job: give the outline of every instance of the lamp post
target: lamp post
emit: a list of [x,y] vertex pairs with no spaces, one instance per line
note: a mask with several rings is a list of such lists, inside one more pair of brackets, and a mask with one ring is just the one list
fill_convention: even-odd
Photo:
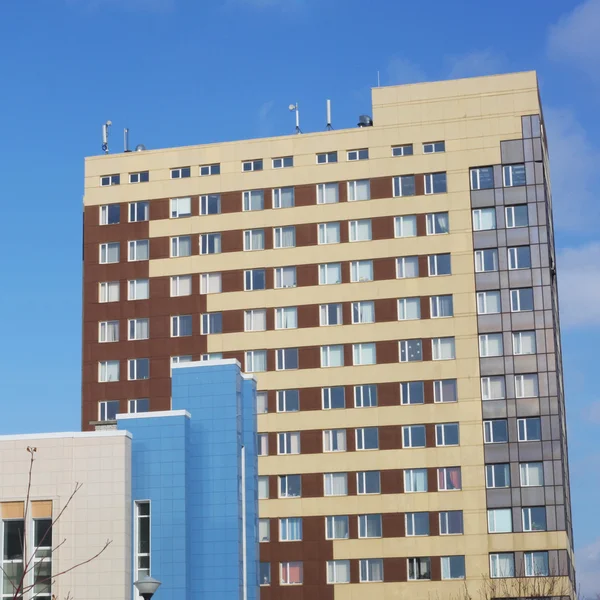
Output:
[[146,600],[150,600],[157,590],[161,583],[161,582],[149,576],[146,576],[133,583],[137,589],[140,595]]

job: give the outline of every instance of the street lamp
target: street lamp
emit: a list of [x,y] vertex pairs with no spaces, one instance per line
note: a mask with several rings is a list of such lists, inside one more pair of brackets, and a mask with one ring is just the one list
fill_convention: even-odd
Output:
[[161,584],[161,582],[149,576],[146,576],[133,583],[137,589],[140,595],[146,600],[150,600]]

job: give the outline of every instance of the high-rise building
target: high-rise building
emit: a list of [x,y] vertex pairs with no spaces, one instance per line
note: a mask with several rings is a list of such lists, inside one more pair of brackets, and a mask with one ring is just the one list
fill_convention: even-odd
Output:
[[495,596],[567,596],[574,581],[569,483],[553,229],[546,140],[535,72],[373,89],[372,119],[360,118],[363,127],[87,158],[85,167],[83,401],[82,426],[87,430],[123,411],[170,409],[171,366],[185,361],[235,357],[258,381],[259,478],[262,598],[346,599],[365,592],[388,597],[443,597],[486,589]]

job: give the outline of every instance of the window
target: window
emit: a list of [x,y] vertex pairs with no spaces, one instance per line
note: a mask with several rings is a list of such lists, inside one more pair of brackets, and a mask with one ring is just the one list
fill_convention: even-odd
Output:
[[517,420],[518,432],[518,441],[522,442],[529,441],[541,441],[541,421],[540,417],[530,417],[526,418],[521,418]]
[[220,293],[222,289],[221,282],[221,273],[207,273],[200,275],[200,293],[205,294]]
[[484,442],[488,444],[491,443],[508,443],[508,423],[506,419],[496,419],[494,420],[490,420],[484,421]]
[[445,380],[438,380],[434,381],[434,403],[456,402],[458,400],[457,395],[457,381],[454,379],[449,379]]
[[368,241],[372,239],[371,219],[362,219],[364,220],[349,221],[349,242]]
[[[201,333],[206,335],[211,334],[215,334],[222,333],[222,313],[218,312],[212,313],[206,313],[201,315]],[[190,328],[191,330],[191,323]]]
[[430,558],[426,557],[421,557],[417,558],[407,558],[408,566],[408,581],[419,580],[431,580],[431,575]]
[[405,144],[407,145],[395,146],[392,147],[392,156],[396,157],[397,156],[406,156],[413,155],[413,144]]
[[128,322],[128,340],[144,340],[149,338],[149,319],[145,318],[140,318],[138,319],[130,319]]
[[334,304],[328,304],[320,305],[320,326],[328,326],[341,325],[343,321],[342,308],[342,303],[336,303]]
[[149,259],[149,240],[136,240],[134,241],[129,241],[128,246],[129,251],[128,254],[128,261],[141,261]]
[[243,211],[259,211],[264,209],[264,191],[260,190],[255,190],[253,191],[247,191],[243,192]]
[[422,361],[422,340],[412,339],[414,340],[404,340],[399,342],[400,358],[400,362],[405,362]]
[[128,413],[132,414],[149,412],[149,398],[143,398],[141,399],[134,399],[128,400]]
[[528,226],[528,208],[526,204],[520,205],[508,206],[505,208],[506,222],[506,227],[509,228],[525,227]]
[[274,285],[275,289],[296,287],[297,282],[296,279],[296,267],[292,266],[290,267],[285,267],[275,268],[274,271],[275,278]]
[[258,530],[259,538],[259,542],[266,542],[270,541],[270,519],[266,518],[264,519],[259,519],[259,525]]
[[515,376],[515,390],[516,398],[534,397],[538,396],[538,378],[537,374],[524,374]]
[[[171,368],[178,364],[183,364],[187,363],[192,362],[192,355],[180,355],[176,356],[171,356]],[[204,358],[207,356],[215,356],[213,355],[202,355],[201,360],[211,360],[208,358]]]
[[428,488],[427,469],[423,468],[421,469],[404,469],[404,489],[406,493],[428,492]]
[[137,202],[133,202],[129,204],[129,222],[143,222],[149,220],[149,201],[139,201]]
[[494,376],[490,377],[481,377],[482,399],[484,400],[505,399],[505,381],[504,376]]
[[479,335],[479,351],[480,357],[491,357],[502,356],[503,352],[503,337],[502,333],[496,333],[492,334],[483,334]]
[[397,278],[414,278],[419,276],[418,256],[407,256],[405,257],[401,257],[396,259],[396,274]]
[[342,386],[338,386],[334,387],[327,387],[322,389],[322,408],[325,410],[345,408],[345,388]]
[[111,282],[103,282],[99,284],[99,303],[114,302],[118,302],[120,298],[120,285],[118,281]]
[[359,559],[359,582],[381,582],[384,580],[383,569],[383,559]]
[[111,243],[106,243],[100,244],[100,258],[99,260],[100,264],[105,264],[118,263],[120,259],[120,242],[113,242]]
[[486,465],[486,488],[506,488],[510,487],[510,467],[508,463],[500,463],[494,464]]
[[303,583],[303,563],[300,561],[294,561],[292,562],[284,562],[280,563],[280,585],[298,585]]
[[535,331],[524,331],[522,332],[513,332],[512,336],[513,338],[513,353],[516,355],[536,354],[536,336]]
[[513,529],[512,526],[512,508],[507,508],[505,509],[488,509],[488,533],[511,533]]
[[220,175],[220,164],[212,164],[210,165],[200,165],[199,172],[200,176]]
[[119,224],[120,220],[120,204],[108,204],[100,207],[100,225]]
[[357,480],[357,493],[360,495],[377,494],[381,494],[380,471],[363,471],[356,474]]
[[319,265],[319,285],[324,285],[337,284],[341,283],[341,263],[330,263]]
[[136,577],[139,579],[150,576],[151,544],[151,503],[148,501],[135,501],[135,559]]
[[364,384],[362,385],[354,386],[354,404],[355,408],[361,408],[377,406],[377,384]]
[[274,249],[287,248],[291,248],[296,246],[295,226],[289,226],[285,227],[278,227],[273,229],[274,237]]
[[244,313],[244,331],[266,331],[266,309],[253,309],[251,310],[246,310]]
[[351,278],[351,282],[367,282],[373,280],[373,264],[372,260],[361,260],[359,261],[352,261],[350,264]]
[[266,278],[264,269],[255,269],[253,270],[248,270],[244,272],[244,287],[245,291],[263,290],[266,289]]
[[102,361],[98,363],[99,367],[99,371],[98,382],[106,382],[119,381],[119,370],[120,364],[118,360],[110,360],[106,361]]
[[425,188],[425,194],[430,194],[443,193],[447,192],[447,178],[445,172],[438,172],[440,173],[424,174]]
[[407,512],[405,516],[406,536],[427,536],[430,534],[429,521],[429,512]]
[[434,338],[431,340],[432,346],[432,360],[448,360],[455,359],[455,337],[446,337],[444,338]]
[[496,212],[495,208],[483,208],[481,209],[476,209],[472,211],[473,229],[475,231],[493,230],[496,229]]
[[242,161],[242,169],[244,172],[257,171],[263,171],[263,159],[253,159],[255,160]]
[[349,535],[349,529],[348,516],[330,516],[326,518],[326,539],[348,539]]
[[526,173],[524,164],[515,164],[513,165],[507,165],[503,166],[503,182],[505,187],[521,186],[526,184]]
[[119,413],[120,403],[118,400],[111,400],[109,401],[103,401],[99,402],[99,410],[98,421],[116,421],[116,415]]
[[278,455],[300,454],[300,432],[286,432],[284,433],[278,433]]
[[216,254],[221,252],[221,233],[209,233],[205,234],[200,234],[200,254]]
[[[50,600],[51,596],[52,570],[52,519],[33,519],[34,528],[33,535],[34,539],[33,564],[34,581],[32,597],[46,600]],[[17,564],[11,561],[3,567],[7,577],[13,575],[10,567]],[[8,596],[12,597],[15,592],[8,583],[9,592]],[[18,577],[12,580],[18,584]]]
[[400,383],[400,401],[402,405],[420,404],[424,404],[424,383],[421,381],[414,381],[412,382],[408,382]]
[[526,577],[541,577],[549,575],[549,556],[547,551],[537,551],[533,552],[524,552],[525,574]]
[[484,250],[479,250],[475,251],[475,272],[490,272],[498,270],[498,249],[486,249]]
[[259,581],[261,586],[270,585],[271,582],[270,563],[264,562],[259,562]]
[[245,356],[245,368],[246,372],[266,372],[266,350],[252,350],[250,351],[246,351]]
[[258,433],[257,436],[257,448],[258,448],[257,452],[258,456],[268,456],[269,452],[268,445],[268,433]]
[[144,380],[149,378],[149,359],[145,358],[138,359],[128,359],[128,380]]
[[316,160],[317,164],[337,163],[338,158],[337,155],[337,151],[331,151],[333,152],[321,153],[316,154]]
[[276,349],[276,370],[291,370],[299,368],[298,363],[298,348],[287,348],[285,349]]
[[445,467],[437,469],[438,481],[438,491],[448,491],[461,490],[461,471],[460,467]]
[[453,299],[452,295],[444,295],[442,296],[432,296],[430,299],[430,314],[431,318],[438,318],[453,317]]
[[171,257],[183,257],[191,255],[191,236],[178,236],[171,238]]
[[119,321],[104,321],[99,323],[99,335],[98,340],[100,343],[119,342]]
[[279,477],[279,498],[294,498],[301,497],[301,475],[283,475]]
[[171,297],[184,296],[191,295],[192,291],[192,275],[181,275],[179,276],[172,276],[171,279],[171,292],[170,290]]
[[373,301],[364,301],[360,302],[352,302],[352,323],[354,324],[375,323],[375,310]]
[[170,217],[175,218],[188,217],[192,215],[191,202],[191,197],[184,197],[182,198],[174,198],[170,200]]
[[219,194],[209,194],[200,196],[200,215],[207,216],[205,215],[221,214],[221,200]]
[[346,429],[337,429],[335,430],[323,430],[323,452],[345,452],[347,448],[346,443]]
[[472,168],[470,172],[471,178],[471,190],[490,189],[494,189],[494,182],[493,167],[489,166],[489,167]]
[[329,244],[340,243],[340,222],[332,222],[330,223],[323,223],[318,225],[318,244]]
[[546,531],[547,527],[546,520],[546,508],[542,506],[540,507],[532,507],[522,508],[522,524],[524,532],[537,531]]
[[359,515],[358,520],[359,538],[378,538],[382,537],[382,518],[380,514],[369,514],[365,515]]
[[477,292],[477,308],[478,314],[495,314],[501,312],[501,299],[499,291]]
[[128,300],[140,300],[149,298],[149,279],[139,279],[137,280],[129,280],[128,285]]
[[143,172],[131,173],[129,175],[129,183],[135,183],[148,182],[149,180],[149,171],[141,171]]
[[426,229],[427,235],[436,235],[449,233],[449,216],[447,212],[439,212],[437,213],[430,213],[426,215]]
[[451,275],[451,262],[450,253],[446,253],[444,254],[430,255],[428,258],[428,264],[429,276]]
[[520,482],[522,487],[532,487],[543,486],[544,484],[543,463],[541,462],[520,463]]
[[348,202],[357,201],[370,200],[370,180],[355,180],[348,182]]
[[327,346],[321,346],[321,367],[335,367],[344,366],[344,360],[343,345],[329,345]]
[[452,511],[444,511],[439,513],[440,535],[456,535],[463,534],[463,514],[462,510],[456,510]]
[[415,175],[404,175],[404,176],[393,177],[393,193],[394,197],[415,196]]
[[272,196],[272,205],[273,209],[288,208],[293,207],[295,203],[294,200],[294,187],[285,187],[283,188],[279,188],[273,189]]
[[100,185],[104,187],[105,186],[110,186],[119,185],[120,183],[120,175],[118,174],[112,174],[114,175],[110,175],[102,176],[101,178]]
[[327,584],[333,584],[350,583],[350,560],[329,560],[327,563]]
[[437,142],[423,143],[423,154],[434,153],[441,153],[445,152],[445,143],[446,142],[442,141]]
[[269,476],[258,476],[258,495],[259,499],[269,499]]
[[350,161],[365,160],[369,158],[369,153],[368,149],[360,149],[358,150],[352,150],[347,152],[347,160]]
[[520,246],[518,247],[514,247],[508,248],[508,266],[509,270],[524,269],[531,268],[531,255],[529,246]]
[[297,315],[297,307],[286,307],[284,308],[279,308],[275,309],[275,328],[279,329],[298,328]]
[[348,494],[347,479],[347,473],[324,473],[324,496],[345,496]]
[[396,238],[407,237],[412,237],[417,236],[417,220],[416,215],[411,215],[407,216],[399,216],[394,218],[394,234]]
[[372,365],[376,364],[376,347],[375,343],[359,343],[357,344],[353,344],[352,350],[353,356],[353,365],[357,366],[360,365]]
[[285,156],[287,157],[274,158],[272,161],[272,165],[273,169],[294,167],[294,161],[293,156]]
[[402,448],[424,448],[426,445],[425,425],[411,425],[402,427]]
[[459,424],[457,423],[436,424],[436,446],[454,446],[459,445]]
[[441,564],[442,580],[457,579],[465,579],[465,556],[446,556],[441,558]]
[[339,187],[338,183],[326,183],[322,184],[317,184],[317,204],[339,203]]
[[248,230],[244,231],[244,245],[243,247],[244,251],[248,251],[265,250],[265,237],[263,229],[255,229],[253,230]]
[[495,553],[490,555],[490,577],[493,578],[515,577],[514,553]]
[[189,178],[191,175],[191,169],[188,165],[188,167],[175,168],[171,169],[170,173],[171,179],[185,178]]
[[257,414],[261,414],[268,413],[268,396],[267,392],[257,392],[256,395]]
[[371,450],[378,449],[378,427],[368,427],[366,428],[357,428],[355,432],[356,450]]

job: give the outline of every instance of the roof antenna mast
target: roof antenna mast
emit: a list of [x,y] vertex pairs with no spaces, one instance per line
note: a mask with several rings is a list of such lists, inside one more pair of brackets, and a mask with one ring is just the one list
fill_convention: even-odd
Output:
[[109,153],[108,141],[109,135],[109,129],[112,125],[112,121],[108,120],[102,127],[102,149],[105,154]]
[[326,129],[328,131],[333,129],[332,125],[331,112],[331,100],[327,98],[326,103],[326,120],[327,118]]
[[289,110],[296,113],[296,122],[295,133],[298,134],[302,133],[300,128],[299,109],[297,101],[295,104],[290,104],[289,106]]

